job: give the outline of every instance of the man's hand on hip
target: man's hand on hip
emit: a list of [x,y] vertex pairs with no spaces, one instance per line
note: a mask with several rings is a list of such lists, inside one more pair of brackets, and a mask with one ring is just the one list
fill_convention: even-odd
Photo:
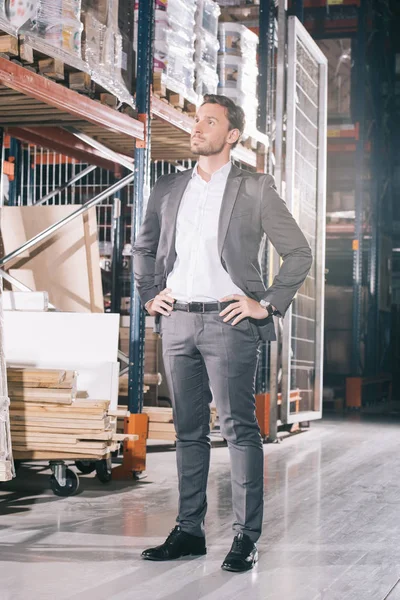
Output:
[[169,295],[172,290],[168,288],[166,288],[157,295],[153,300],[149,301],[146,305],[146,309],[150,316],[155,316],[159,314],[166,316],[169,316],[173,309],[173,304],[176,300],[171,296]]
[[248,297],[239,295],[231,295],[221,299],[220,302],[225,302],[234,301],[220,313],[220,317],[225,317],[222,321],[227,322],[234,318],[234,319],[231,325],[235,325],[245,318],[249,317],[254,319],[261,320],[268,317],[268,311],[261,306],[257,301]]

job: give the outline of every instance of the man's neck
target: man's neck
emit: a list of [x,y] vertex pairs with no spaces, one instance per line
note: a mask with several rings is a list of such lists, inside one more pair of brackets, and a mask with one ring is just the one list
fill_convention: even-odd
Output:
[[222,153],[218,155],[206,156],[200,156],[197,166],[198,170],[198,174],[202,177],[201,178],[208,182],[211,180],[212,175],[220,169],[230,161],[230,154]]

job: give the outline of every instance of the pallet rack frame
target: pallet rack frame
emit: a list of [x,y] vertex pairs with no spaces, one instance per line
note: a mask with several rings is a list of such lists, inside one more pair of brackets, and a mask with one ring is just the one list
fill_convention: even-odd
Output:
[[[189,115],[180,112],[151,93],[152,62],[151,55],[154,21],[153,4],[140,0],[139,5],[139,17],[138,30],[141,41],[139,45],[136,96],[137,119],[126,115],[79,94],[0,56],[0,104],[17,99],[20,106],[24,106],[25,112],[22,122],[12,108],[0,116],[0,125],[12,133],[13,152],[17,155],[21,140],[38,144],[79,160],[85,159],[87,163],[105,167],[121,175],[122,168],[128,168],[135,173],[117,181],[106,191],[96,196],[76,211],[75,215],[101,202],[104,198],[124,191],[125,186],[134,179],[134,199],[132,211],[132,244],[138,232],[149,188],[151,137],[154,141],[155,150],[160,139],[156,125],[166,126],[186,144],[194,121]],[[132,414],[140,414],[143,403],[143,331],[144,317],[132,280],[131,291],[131,304],[128,407]],[[263,163],[260,162],[260,153],[240,145],[234,150],[234,158],[252,167],[264,170],[265,161],[264,157],[270,141],[265,132],[252,132],[252,137],[257,140]],[[29,247],[36,245],[63,225],[64,221],[43,232],[8,256],[2,258],[0,267],[5,267],[10,260]],[[18,287],[28,289],[2,269],[3,276]],[[36,108],[41,120],[41,128],[37,128],[38,117],[33,113],[29,114],[30,107]],[[59,189],[38,200],[38,204],[46,203]],[[63,187],[69,186],[82,177],[81,173],[72,180],[66,182]],[[120,248],[116,247],[116,252],[113,263],[117,264]],[[16,204],[15,191],[11,192],[11,204]],[[117,209],[115,215],[115,237],[119,215]],[[124,155],[132,156],[134,146],[134,165]],[[115,143],[123,138],[122,148]],[[153,119],[155,133],[150,132]],[[145,467],[142,461],[139,470]]]

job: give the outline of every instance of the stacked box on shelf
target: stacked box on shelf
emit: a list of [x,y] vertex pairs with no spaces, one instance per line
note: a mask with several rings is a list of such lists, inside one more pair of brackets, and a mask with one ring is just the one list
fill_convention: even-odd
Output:
[[[83,33],[82,56],[90,71],[96,74],[96,81],[109,88],[111,82],[116,96],[126,93],[126,89],[132,82],[132,58],[133,52],[129,40],[133,26],[129,20],[133,18],[129,5],[123,0],[82,0],[82,12],[81,16],[84,29]],[[125,27],[120,31],[119,25],[124,21]],[[121,14],[126,13],[124,18]]]
[[[194,57],[196,0],[156,0],[154,52],[154,73],[162,73],[162,79],[167,88],[185,97],[193,102],[197,100],[194,92],[195,70],[195,62]],[[135,39],[137,39],[138,7],[138,2],[135,2]]]
[[257,56],[258,36],[242,24],[229,22],[219,24],[220,55],[218,61],[219,83],[218,93],[229,97],[242,107],[246,115],[246,125],[251,128],[255,128],[256,124],[258,103],[257,98],[257,81],[258,75]]
[[73,55],[81,57],[81,42],[82,24],[80,20],[81,6],[81,0],[39,0],[37,18],[33,23],[33,31],[41,38],[54,47],[59,48]]
[[29,33],[57,49],[65,52],[75,57],[81,57],[81,44],[82,24],[80,20],[81,8],[81,0],[11,0],[0,3],[0,18],[6,20],[9,27],[11,27],[14,33]]
[[218,20],[221,12],[218,4],[213,0],[198,0],[196,19],[196,35],[195,50],[196,72],[196,82],[195,86],[196,93],[200,96],[217,93],[218,81],[218,76],[217,72],[219,43],[218,38]]

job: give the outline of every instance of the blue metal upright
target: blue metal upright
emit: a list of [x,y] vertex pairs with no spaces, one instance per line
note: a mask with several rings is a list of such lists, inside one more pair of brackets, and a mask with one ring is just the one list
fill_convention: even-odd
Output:
[[365,167],[364,162],[366,98],[365,90],[366,80],[366,26],[367,0],[361,0],[360,6],[358,10],[358,27],[355,51],[355,74],[356,78],[355,89],[355,99],[353,112],[355,120],[358,124],[359,136],[357,141],[355,163],[356,161],[355,202],[355,235],[353,241],[353,304],[352,349],[352,374],[356,376],[361,374],[361,325],[363,254],[363,220]]
[[267,133],[268,105],[268,90],[270,66],[269,61],[270,45],[271,4],[273,4],[272,0],[260,0],[259,15],[259,46],[258,50],[259,56],[258,100],[259,101],[257,127],[263,133]]
[[[132,233],[131,242],[133,247],[142,222],[144,206],[144,192],[149,189],[150,179],[150,132],[151,123],[150,119],[151,87],[153,65],[154,0],[139,0],[138,26],[136,100],[136,106],[139,120],[143,121],[145,128],[145,137],[144,142],[136,142],[134,158],[135,164],[134,194],[132,212]],[[129,363],[128,408],[131,413],[141,413],[143,404],[143,373],[144,351],[144,313],[135,286],[133,267],[133,261],[131,261],[130,318]]]
[[374,32],[371,43],[371,53],[369,73],[372,104],[372,116],[371,173],[371,187],[370,228],[371,234],[368,265],[369,303],[367,330],[366,357],[366,368],[369,375],[376,374],[379,369],[379,299],[378,295],[380,271],[379,267],[380,257],[381,233],[382,222],[381,217],[386,186],[384,180],[384,117],[385,109],[382,94],[383,89],[385,57],[385,42],[382,27],[382,16],[374,11]]
[[[260,132],[271,135],[271,126],[273,118],[273,100],[272,77],[274,54],[275,12],[275,5],[273,0],[260,0],[259,17],[259,63],[258,96],[259,105],[258,110],[257,127]],[[263,342],[256,384],[257,393],[265,393],[269,388],[268,368],[269,362],[268,354],[269,344]],[[268,260],[269,255],[268,250],[268,246],[266,243],[262,263],[262,267],[264,280],[267,286],[269,277]],[[266,160],[264,164],[266,167]]]

